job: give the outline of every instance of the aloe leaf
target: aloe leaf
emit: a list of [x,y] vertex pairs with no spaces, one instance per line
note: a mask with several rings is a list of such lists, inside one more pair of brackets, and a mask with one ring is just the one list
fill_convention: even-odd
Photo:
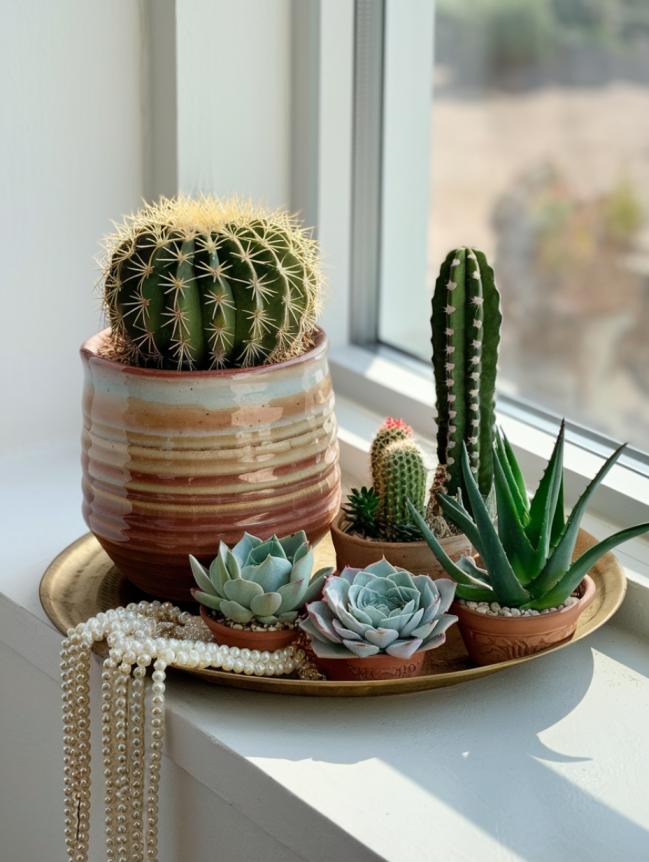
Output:
[[468,575],[472,578],[477,586],[490,586],[490,580],[488,572],[479,567],[471,556],[463,556],[457,560],[457,565]]
[[480,602],[485,601],[490,603],[498,601],[497,597],[494,591],[488,588],[483,588],[470,585],[458,584],[456,591],[456,597],[469,601],[473,601]]
[[453,498],[445,494],[440,492],[437,496],[442,508],[445,517],[458,527],[467,537],[473,546],[480,550],[480,536],[477,527],[468,512],[464,509],[463,505]]
[[477,581],[456,564],[448,555],[422,516],[408,499],[408,507],[412,518],[419,528],[424,539],[444,570],[459,584],[475,586],[485,586],[481,582]]
[[586,551],[576,560],[572,564],[568,571],[553,589],[549,592],[530,603],[530,607],[540,610],[547,608],[556,607],[564,602],[574,591],[591,568],[602,556],[613,548],[649,530],[649,523],[643,523],[638,525],[621,530],[598,543]]
[[562,474],[555,510],[550,539],[550,547],[555,547],[562,533],[565,526],[565,514],[564,491],[564,480]]
[[518,490],[521,500],[524,501],[526,510],[529,510],[529,502],[525,480],[523,474],[512,447],[506,435],[502,429],[499,429],[499,435],[502,441],[503,449],[514,481]]
[[589,484],[571,511],[559,540],[540,575],[530,586],[532,593],[536,598],[548,592],[563,578],[570,566],[582,518],[591,496],[616,462],[626,445],[623,444],[609,457]]
[[495,463],[499,462],[501,470],[504,474],[517,518],[524,525],[526,525],[529,517],[528,513],[529,503],[525,489],[522,494],[510,463],[501,436],[499,432],[496,437],[496,442],[494,462],[494,472],[495,470]]
[[552,453],[532,500],[530,507],[530,518],[527,531],[530,541],[535,548],[544,547],[543,560],[547,556],[552,528],[563,474],[563,456],[565,429],[565,421],[562,420]]
[[517,576],[520,583],[525,584],[538,575],[538,565],[535,569],[535,556],[534,549],[530,543],[520,518],[512,492],[512,487],[506,477],[501,461],[501,453],[497,451],[494,461],[494,472],[498,521],[498,534],[513,569]]
[[481,543],[480,552],[490,576],[494,591],[498,597],[498,601],[509,606],[517,606],[529,599],[529,593],[519,581],[510,563],[490,517],[471,470],[466,445],[462,445],[462,469],[465,487],[470,501],[472,515],[480,534]]

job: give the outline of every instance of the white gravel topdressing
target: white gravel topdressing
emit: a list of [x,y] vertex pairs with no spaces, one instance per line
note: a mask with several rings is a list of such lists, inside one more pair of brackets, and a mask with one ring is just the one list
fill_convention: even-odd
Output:
[[541,610],[513,608],[502,606],[496,602],[491,603],[470,601],[459,599],[459,603],[478,613],[493,616],[514,617],[543,615],[570,607],[577,603],[579,599],[575,596],[571,596],[563,603],[558,606],[547,609]]

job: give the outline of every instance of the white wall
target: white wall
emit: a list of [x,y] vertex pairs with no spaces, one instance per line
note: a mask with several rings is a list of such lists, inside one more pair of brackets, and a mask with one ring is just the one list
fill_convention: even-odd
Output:
[[238,194],[251,197],[270,206],[290,206],[291,2],[286,0],[176,0],[177,43],[178,179],[180,189],[188,193],[210,192],[222,195]]
[[96,288],[98,239],[110,230],[110,220],[136,207],[143,190],[141,93],[140,4],[134,0],[56,0],[0,0],[0,53],[3,71],[0,80],[0,186],[3,198],[0,205],[2,332],[0,339],[0,374],[2,401],[0,412],[0,449],[79,433],[80,363],[77,350],[82,340],[100,327],[100,301]]

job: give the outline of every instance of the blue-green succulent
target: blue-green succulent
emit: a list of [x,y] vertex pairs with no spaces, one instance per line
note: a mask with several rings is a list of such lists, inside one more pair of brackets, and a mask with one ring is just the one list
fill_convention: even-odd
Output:
[[267,626],[294,622],[305,603],[319,596],[326,577],[333,572],[333,568],[322,568],[311,578],[314,556],[304,530],[282,538],[274,536],[265,541],[247,533],[231,550],[225,542],[220,543],[217,555],[207,570],[193,555],[189,557],[192,572],[198,588],[192,591],[193,598],[201,604],[220,613],[227,620],[244,625],[254,622]]
[[401,658],[408,658],[416,652],[439,647],[445,640],[445,632],[458,618],[446,612],[454,599],[455,583],[449,579],[434,580],[424,575],[413,575],[405,570],[393,567],[387,560],[383,559],[363,569],[347,567],[337,576],[326,578],[321,599],[307,604],[307,618],[300,621],[300,627],[308,634],[314,653],[321,658],[342,658],[367,657],[382,653]]

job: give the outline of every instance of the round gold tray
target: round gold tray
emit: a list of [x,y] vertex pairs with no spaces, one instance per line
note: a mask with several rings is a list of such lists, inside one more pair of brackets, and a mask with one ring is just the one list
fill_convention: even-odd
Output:
[[[212,683],[271,693],[316,696],[365,696],[409,693],[451,685],[485,676],[512,666],[533,660],[541,655],[561,649],[591,633],[605,623],[616,611],[624,598],[626,583],[624,575],[614,556],[608,553],[591,571],[597,590],[595,599],[580,617],[575,636],[539,654],[477,668],[471,664],[457,626],[452,627],[443,646],[427,653],[421,676],[403,679],[345,682],[255,677],[214,670],[182,670]],[[93,536],[88,533],[66,548],[47,568],[40,583],[40,599],[47,616],[62,633],[102,611],[140,600],[143,596],[122,577]],[[335,564],[335,556],[329,535],[316,548],[316,568]],[[576,553],[580,554],[595,540],[582,530]],[[102,654],[101,644],[96,651]]]

